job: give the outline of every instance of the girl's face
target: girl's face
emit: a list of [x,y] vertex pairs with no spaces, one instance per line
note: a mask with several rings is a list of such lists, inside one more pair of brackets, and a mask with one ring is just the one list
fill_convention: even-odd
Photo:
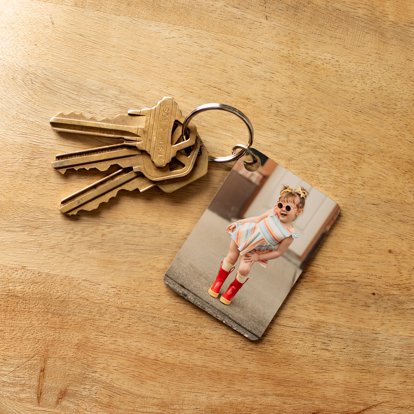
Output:
[[275,207],[275,211],[279,218],[282,223],[292,223],[302,211],[298,207],[296,197],[287,197],[285,198],[281,197]]

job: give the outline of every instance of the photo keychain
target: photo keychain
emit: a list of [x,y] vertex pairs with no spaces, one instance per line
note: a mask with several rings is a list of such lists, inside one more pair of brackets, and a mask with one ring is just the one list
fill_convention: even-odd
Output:
[[[253,127],[247,116],[234,107],[216,102],[198,106],[185,119],[173,98],[165,97],[152,108],[134,109],[110,119],[87,118],[81,113],[59,114],[51,119],[51,125],[56,131],[111,138],[119,143],[58,155],[52,165],[62,174],[71,169],[95,169],[106,171],[111,167],[118,166],[116,171],[62,200],[60,209],[63,214],[73,215],[82,210],[92,211],[118,194],[120,189],[144,191],[155,186],[166,192],[172,192],[206,175],[209,161],[221,163],[237,161],[224,182],[176,256],[165,275],[165,283],[178,294],[251,340],[260,339],[304,269],[309,260],[338,217],[340,210],[338,204],[309,184],[253,147]],[[221,157],[210,157],[191,121],[197,114],[212,110],[226,111],[239,117],[249,129],[248,144],[235,144],[232,155]]]

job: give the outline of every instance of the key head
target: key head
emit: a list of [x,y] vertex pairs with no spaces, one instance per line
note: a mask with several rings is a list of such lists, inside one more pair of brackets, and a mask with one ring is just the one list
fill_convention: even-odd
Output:
[[184,177],[171,180],[159,181],[154,183],[163,191],[169,193],[176,191],[184,186],[188,185],[206,175],[208,168],[208,153],[206,148],[202,143],[198,157],[192,170],[189,174]]
[[[189,131],[188,140],[195,144],[183,150],[178,151],[169,163],[164,167],[157,167],[150,157],[146,152],[142,152],[139,158],[139,163],[133,167],[134,171],[143,173],[147,178],[153,181],[163,181],[183,177],[190,173],[193,168],[200,151],[201,141],[197,134],[196,126],[190,126]],[[172,143],[177,144],[181,137],[181,128],[176,128],[173,134]]]
[[[143,137],[145,141],[145,146],[144,150],[150,154],[152,160],[157,167],[163,167],[167,165],[176,153],[177,149],[173,146],[172,141],[173,131],[177,123],[182,123],[184,119],[182,113],[173,97],[165,97],[153,107],[141,110],[134,114],[140,116],[145,115],[145,125],[143,133]],[[132,116],[132,111],[127,112]]]

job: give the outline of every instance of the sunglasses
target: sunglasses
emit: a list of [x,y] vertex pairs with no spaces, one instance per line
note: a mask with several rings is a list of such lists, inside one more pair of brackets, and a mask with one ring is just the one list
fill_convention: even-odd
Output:
[[291,205],[286,203],[287,204],[281,203],[283,202],[278,202],[277,206],[279,209],[283,209],[281,208],[285,207],[285,210],[288,212],[294,209],[296,209],[296,207],[292,207]]

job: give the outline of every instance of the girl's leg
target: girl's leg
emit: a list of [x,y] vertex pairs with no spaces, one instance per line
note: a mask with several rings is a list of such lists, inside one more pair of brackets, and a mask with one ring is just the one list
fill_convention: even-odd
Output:
[[232,300],[240,289],[248,279],[248,275],[249,275],[253,264],[245,260],[247,259],[243,256],[235,278],[228,288],[226,292],[221,296],[220,300],[223,304],[230,305]]
[[237,244],[232,240],[231,240],[227,254],[223,261],[222,267],[224,268],[228,267],[229,268],[225,270],[230,270],[230,268],[234,266],[234,265],[237,261],[239,256],[239,252]]
[[241,277],[247,279],[253,265],[254,264],[246,260],[246,256],[242,256],[241,262],[237,272]]
[[228,252],[226,256],[223,260],[215,280],[209,289],[208,292],[212,297],[217,298],[220,292],[220,289],[230,273],[231,273],[237,260],[239,255],[239,251],[237,245],[232,239],[231,241]]

